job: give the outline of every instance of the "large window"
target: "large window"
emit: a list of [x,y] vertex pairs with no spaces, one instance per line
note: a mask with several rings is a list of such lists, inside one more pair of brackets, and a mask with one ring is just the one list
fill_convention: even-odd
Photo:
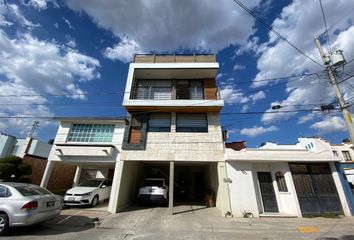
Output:
[[151,132],[170,132],[171,130],[171,114],[169,113],[150,113],[149,116],[148,127],[148,131]]
[[202,80],[177,80],[176,85],[176,99],[202,99],[204,98],[203,93],[203,84]]
[[137,85],[135,89],[135,94],[134,98],[137,99],[147,99],[164,100],[168,100],[172,98],[172,85],[171,80],[137,80]]
[[176,131],[179,132],[208,132],[208,128],[207,115],[205,114],[193,114],[177,113],[176,116]]
[[111,142],[112,140],[114,129],[114,124],[73,124],[70,130],[67,140],[67,142]]
[[342,151],[342,154],[345,161],[352,161],[351,155],[350,155],[349,151]]

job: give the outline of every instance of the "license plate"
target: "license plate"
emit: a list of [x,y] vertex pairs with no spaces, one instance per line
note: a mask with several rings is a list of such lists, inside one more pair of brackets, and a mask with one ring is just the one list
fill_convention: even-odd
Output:
[[55,201],[51,201],[47,202],[47,207],[54,207],[55,205]]
[[68,201],[75,201],[75,198],[74,197],[70,197],[69,196]]

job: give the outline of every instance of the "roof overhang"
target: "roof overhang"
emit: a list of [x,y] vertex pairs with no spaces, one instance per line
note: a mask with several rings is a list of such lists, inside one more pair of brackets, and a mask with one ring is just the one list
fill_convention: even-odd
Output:
[[331,155],[328,151],[316,153],[305,150],[297,149],[286,149],[288,150],[280,149],[243,149],[239,151],[235,151],[231,149],[225,149],[225,161],[238,161],[261,162],[338,162],[342,160],[338,157]]

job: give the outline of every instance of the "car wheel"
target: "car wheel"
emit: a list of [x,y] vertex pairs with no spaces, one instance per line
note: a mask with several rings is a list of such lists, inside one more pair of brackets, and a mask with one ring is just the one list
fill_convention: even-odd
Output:
[[0,213],[0,235],[2,235],[7,231],[9,227],[9,223],[8,216],[4,213]]
[[94,199],[93,197],[91,204],[91,207],[95,207],[98,203],[99,202],[99,198],[97,194],[95,197],[94,195]]

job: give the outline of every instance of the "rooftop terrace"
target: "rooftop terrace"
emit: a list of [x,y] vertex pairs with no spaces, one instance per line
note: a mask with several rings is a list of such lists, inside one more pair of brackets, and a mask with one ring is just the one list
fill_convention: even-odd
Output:
[[216,58],[214,54],[193,54],[189,55],[183,54],[135,54],[133,61],[135,63],[193,63],[197,63],[216,62]]

